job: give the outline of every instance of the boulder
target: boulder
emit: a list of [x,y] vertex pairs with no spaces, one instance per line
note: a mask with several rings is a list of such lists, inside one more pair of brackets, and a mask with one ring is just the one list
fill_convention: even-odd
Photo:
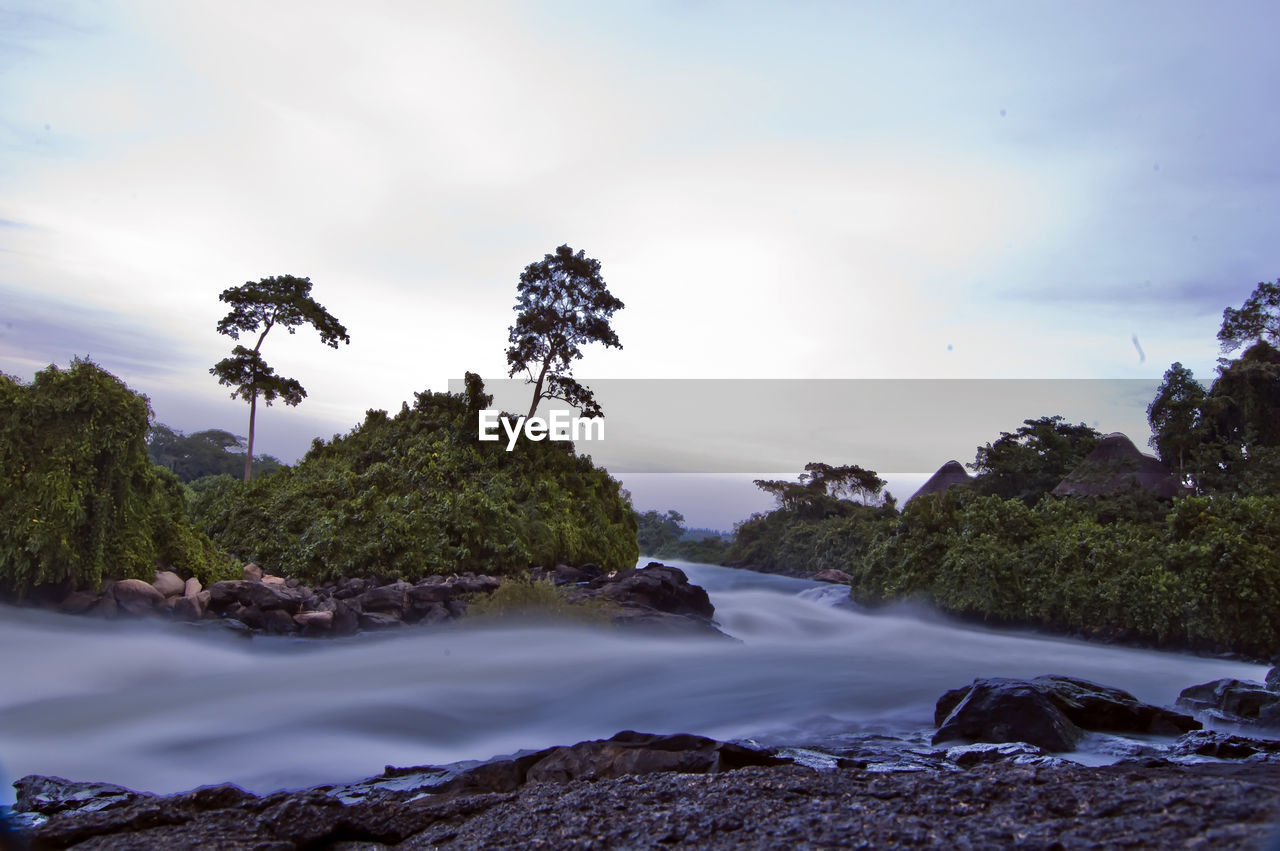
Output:
[[1209,711],[1225,720],[1240,724],[1265,727],[1280,727],[1280,691],[1273,690],[1260,683],[1230,679],[1222,679],[1193,686],[1182,691],[1177,700],[1178,705],[1185,706],[1193,711]]
[[261,611],[262,629],[269,634],[278,635],[295,633],[299,628],[292,615],[282,609],[277,609]]
[[[933,738],[934,743],[955,740],[998,743],[1025,742],[1050,752],[1064,752],[1073,750],[1083,733],[1038,687],[1025,681],[1001,678],[977,679],[945,718]],[[944,700],[955,694],[954,690],[944,695]]]
[[1243,736],[1217,731],[1195,731],[1181,737],[1173,743],[1168,752],[1168,756],[1205,756],[1220,759],[1245,759],[1260,754],[1273,755],[1280,754],[1280,741],[1251,739]]
[[202,603],[199,595],[173,598],[172,612],[175,619],[186,621],[198,621],[204,617],[205,607]]
[[601,569],[596,564],[587,564],[575,567],[563,564],[559,564],[546,573],[556,586],[585,583],[598,578],[602,575]]
[[594,594],[619,603],[630,603],[673,614],[694,616],[710,620],[714,615],[714,609],[705,590],[689,582],[687,575],[681,569],[652,561],[643,568],[619,572],[593,581],[587,588]]
[[853,580],[852,576],[841,570],[832,568],[828,568],[814,574],[812,578],[815,581],[837,584],[842,584],[851,585]]
[[254,563],[249,563],[243,566],[243,573],[245,581],[261,581],[263,574],[262,568]]
[[407,592],[414,587],[405,582],[401,581],[392,584],[374,588],[365,592],[358,598],[361,609],[366,612],[386,612],[400,614],[407,606]]
[[450,577],[444,581],[453,594],[489,593],[500,587],[501,581],[496,577],[484,575],[478,576],[471,574],[463,574]]
[[298,590],[246,580],[229,580],[214,583],[207,589],[211,595],[211,605],[216,611],[220,611],[234,602],[249,607],[254,607],[264,610],[283,608],[297,608],[306,596]]
[[61,601],[58,607],[59,611],[70,614],[82,614],[87,612],[99,602],[99,595],[84,591],[74,591]]
[[1062,676],[1046,675],[1032,680],[1072,722],[1083,729],[1110,732],[1134,732],[1167,735],[1178,735],[1201,728],[1202,724],[1185,714],[1140,702],[1130,693],[1084,680]]
[[1280,667],[1272,667],[1265,676],[1265,684],[1267,688],[1274,690],[1280,690]]
[[189,577],[184,584],[183,596],[190,597],[194,597],[200,594],[203,590],[200,581],[194,577]]
[[331,635],[341,636],[353,634],[359,629],[360,621],[360,615],[359,610],[347,601],[335,599],[334,604],[332,624],[329,631]]
[[162,570],[157,570],[152,586],[166,598],[182,596],[185,589],[185,583],[174,571]]
[[361,629],[375,630],[400,627],[404,626],[403,620],[392,614],[384,612],[367,612],[359,615],[359,625]]
[[292,616],[299,627],[312,630],[328,631],[333,627],[334,611],[308,611]]
[[149,613],[164,602],[164,595],[150,584],[144,581],[136,579],[125,579],[116,582],[111,586],[110,593],[115,600],[121,610],[133,615],[138,616]]
[[280,588],[285,588],[289,587],[286,578],[268,574],[264,574],[260,581],[266,584]]

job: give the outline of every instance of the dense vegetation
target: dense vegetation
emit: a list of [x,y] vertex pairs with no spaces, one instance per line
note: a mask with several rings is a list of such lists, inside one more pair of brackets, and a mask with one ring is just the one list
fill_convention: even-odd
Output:
[[30,385],[0,374],[0,593],[23,596],[35,588],[59,589],[95,588],[106,578],[136,577],[150,580],[158,562],[208,580],[225,577],[232,564],[186,519],[183,487],[171,473],[152,464],[147,455],[146,436],[151,413],[147,399],[129,390],[121,381],[87,360],[76,360],[65,370],[52,366],[36,374]]
[[1227,310],[1221,337],[1225,349],[1246,347],[1238,359],[1220,361],[1217,378],[1206,390],[1179,364],[1173,364],[1149,409],[1154,446],[1185,494],[1166,500],[1144,487],[1099,496],[1055,498],[1050,492],[1098,444],[1100,436],[1092,428],[1050,416],[1032,420],[976,450],[973,482],[910,500],[901,511],[866,497],[856,500],[813,487],[813,470],[838,469],[812,463],[798,483],[760,482],[779,497],[779,508],[741,523],[727,558],[775,571],[806,575],[833,566],[853,576],[852,596],[869,604],[905,599],[921,599],[946,611],[995,622],[1031,625],[1173,645],[1232,650],[1266,658],[1280,650],[1280,352],[1271,345],[1280,327],[1280,289],[1264,283],[1240,311]]
[[[182,482],[188,483],[207,476],[228,475],[242,475],[246,458],[243,439],[224,430],[211,429],[185,434],[164,424],[151,425],[147,433],[147,451],[152,461],[174,473]],[[283,466],[277,457],[259,454],[253,458],[253,475],[263,475],[274,471]]]
[[607,569],[630,568],[638,557],[635,516],[617,482],[564,442],[523,442],[518,451],[508,452],[502,444],[476,440],[476,412],[490,403],[477,376],[469,375],[466,394],[420,393],[395,416],[376,410],[347,435],[316,443],[297,465],[245,484],[226,477],[200,488],[192,507],[198,523],[212,538],[238,557],[258,561],[274,570],[312,583],[357,574],[412,580],[428,574],[467,571],[520,573],[533,564],[594,562]]
[[664,514],[651,510],[643,513],[637,513],[639,549],[641,554],[658,558],[717,564],[722,563],[728,551],[729,543],[722,534],[712,529],[685,529],[683,515],[671,509]]

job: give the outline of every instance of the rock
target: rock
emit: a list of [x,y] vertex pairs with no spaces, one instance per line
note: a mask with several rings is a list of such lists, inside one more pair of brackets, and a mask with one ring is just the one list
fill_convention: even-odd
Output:
[[294,620],[293,616],[283,609],[276,608],[261,612],[262,624],[261,628],[269,634],[278,635],[295,633],[299,627]]
[[359,625],[361,629],[375,630],[400,627],[404,626],[403,620],[392,614],[384,612],[367,612],[359,615]]
[[559,564],[546,573],[555,586],[559,586],[589,582],[600,577],[602,573],[599,567],[593,564],[588,564],[576,567],[563,564]]
[[199,595],[174,598],[172,610],[174,618],[183,621],[196,621],[202,619],[205,613],[205,607],[202,603]]
[[263,574],[262,568],[253,563],[249,563],[243,566],[243,573],[245,581],[261,581]]
[[268,574],[264,574],[260,581],[269,585],[281,588],[288,588],[287,580],[283,577]]
[[945,759],[958,766],[967,768],[976,765],[1004,761],[1011,761],[1015,764],[1024,765],[1053,764],[1059,760],[1046,754],[1039,747],[1022,742],[1000,744],[980,743],[950,747],[945,753]]
[[1232,679],[1223,679],[1188,687],[1180,693],[1177,703],[1194,711],[1211,710],[1226,720],[1241,724],[1268,727],[1280,727],[1280,693],[1259,683]]
[[133,615],[138,616],[149,613],[164,602],[164,596],[149,583],[136,579],[125,579],[115,582],[112,586],[110,592],[121,610]]
[[87,612],[99,602],[99,595],[84,591],[74,591],[61,601],[58,607],[59,611],[69,614],[82,614]]
[[815,581],[851,585],[853,578],[847,573],[841,570],[832,568],[828,568],[814,574],[812,578]]
[[332,625],[329,634],[337,636],[354,634],[359,628],[360,615],[358,609],[345,600],[335,600],[334,604]]
[[661,735],[623,731],[608,739],[582,742],[571,746],[550,748],[513,758],[493,760],[465,771],[443,786],[440,791],[451,793],[504,792],[514,790],[529,782],[567,782],[576,778],[603,779],[663,772],[690,774],[717,773],[752,766],[776,766],[793,762],[770,752],[689,734]]
[[479,576],[471,574],[464,574],[449,577],[445,582],[453,594],[464,594],[487,593],[494,591],[500,586],[501,582],[497,577],[483,575]]
[[221,611],[235,601],[243,606],[257,608],[264,611],[281,608],[289,608],[296,609],[306,597],[301,591],[264,583],[245,580],[230,580],[215,583],[207,589],[211,595],[211,607],[216,611]]
[[1084,729],[1108,732],[1135,732],[1168,735],[1177,735],[1201,728],[1202,724],[1187,715],[1140,702],[1130,693],[1084,680],[1062,676],[1046,675],[1032,680],[1074,724]]
[[658,611],[681,615],[691,615],[709,620],[714,616],[714,609],[705,590],[689,582],[686,574],[678,568],[663,565],[652,561],[645,568],[618,572],[616,576],[602,577],[590,583],[589,588],[596,595],[622,603],[631,603],[649,607]]
[[361,609],[366,612],[385,612],[399,614],[407,607],[407,592],[414,587],[402,581],[368,590],[358,598]]
[[307,611],[293,616],[294,621],[300,628],[324,631],[329,631],[333,627],[334,611]]
[[1167,752],[1169,756],[1206,756],[1221,759],[1243,759],[1253,757],[1258,754],[1280,755],[1280,741],[1270,740],[1259,740],[1217,731],[1195,731],[1180,737]]
[[189,577],[184,584],[183,596],[188,597],[195,597],[201,593],[203,589],[199,580],[194,577]]
[[407,590],[405,595],[407,604],[411,609],[425,609],[435,604],[443,603],[450,599],[453,591],[448,586],[441,583],[427,584],[420,582]]
[[16,790],[15,811],[39,813],[48,817],[65,811],[96,812],[123,806],[149,796],[110,783],[74,782],[58,777],[48,777],[29,775],[13,783]]
[[1265,684],[1269,689],[1276,690],[1280,690],[1280,667],[1272,667],[1265,676]]
[[1025,742],[1051,752],[1065,752],[1073,750],[1083,733],[1042,691],[1026,681],[998,678],[976,680],[965,695],[946,717],[933,738],[934,743],[953,740],[964,740],[972,742]]
[[157,570],[152,586],[166,598],[182,596],[185,588],[185,583],[174,571],[164,570]]

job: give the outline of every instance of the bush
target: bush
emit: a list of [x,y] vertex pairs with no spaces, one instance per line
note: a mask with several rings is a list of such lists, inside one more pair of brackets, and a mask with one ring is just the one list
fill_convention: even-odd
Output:
[[510,453],[502,443],[477,441],[476,413],[487,399],[474,390],[468,395],[420,393],[395,416],[370,410],[361,426],[328,442],[317,440],[299,464],[248,484],[227,478],[198,481],[191,509],[201,529],[234,554],[313,584],[358,574],[413,581],[426,575],[471,571],[520,575],[531,565],[596,563],[609,570],[633,566],[638,558],[636,516],[617,482],[564,442],[525,442]]
[[617,608],[606,601],[592,600],[580,602],[571,602],[549,582],[526,579],[506,580],[491,594],[476,599],[468,605],[468,615],[487,618],[506,619],[553,618],[557,620],[569,619],[594,624],[609,623]]
[[151,412],[146,398],[129,390],[120,380],[87,360],[76,359],[66,371],[52,366],[38,373],[29,386],[0,374],[0,543],[0,591],[23,596],[36,587],[55,586],[60,589],[96,588],[104,579],[134,577],[150,580],[158,561],[206,580],[225,574],[230,565],[227,557],[191,527],[185,515],[184,489],[174,476],[149,462],[145,440]]

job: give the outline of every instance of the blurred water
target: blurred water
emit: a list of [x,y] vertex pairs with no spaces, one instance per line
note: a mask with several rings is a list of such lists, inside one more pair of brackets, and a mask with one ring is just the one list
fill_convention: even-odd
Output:
[[[535,624],[421,629],[335,641],[239,637],[215,626],[100,621],[0,606],[0,643],[6,660],[0,690],[0,759],[11,779],[30,773],[107,781],[157,793],[228,781],[258,792],[361,779],[393,765],[442,763],[609,736],[623,729],[800,742],[832,731],[914,733],[931,728],[933,706],[940,693],[979,676],[1073,675],[1128,689],[1146,701],[1168,704],[1188,685],[1226,676],[1261,679],[1262,666],[959,627],[917,612],[864,614],[831,606],[812,582],[703,565],[678,564],[710,592],[722,628],[740,641],[650,636],[601,628]],[[0,801],[12,801],[12,789],[0,787]]]

